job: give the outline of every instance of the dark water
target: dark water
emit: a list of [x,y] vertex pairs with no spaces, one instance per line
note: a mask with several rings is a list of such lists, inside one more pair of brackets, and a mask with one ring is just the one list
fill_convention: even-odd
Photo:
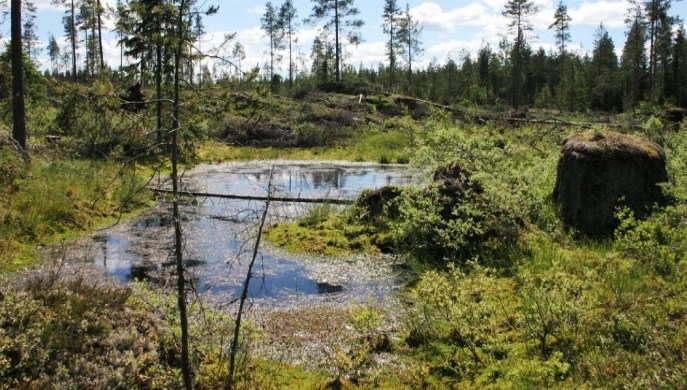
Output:
[[[195,289],[219,301],[229,302],[240,296],[252,252],[257,223],[264,207],[263,202],[229,200],[208,198],[196,200],[182,207],[185,264]],[[303,257],[262,248],[256,261],[249,287],[249,296],[271,302],[275,305],[311,300],[349,299],[368,296],[385,296],[398,285],[398,281],[383,260],[376,264],[368,259],[349,260]],[[161,207],[131,224],[93,239],[96,252],[95,262],[103,267],[106,273],[125,283],[134,280],[145,280],[162,283],[174,272],[172,221],[166,207]],[[413,179],[402,167],[377,165],[304,163],[291,162],[273,166],[272,183],[277,196],[291,197],[353,199],[362,189],[411,183]],[[198,192],[263,196],[267,194],[267,186],[272,166],[267,163],[242,163],[200,166],[185,176],[184,188]],[[268,225],[304,214],[312,205],[288,203],[273,203],[269,211]]]

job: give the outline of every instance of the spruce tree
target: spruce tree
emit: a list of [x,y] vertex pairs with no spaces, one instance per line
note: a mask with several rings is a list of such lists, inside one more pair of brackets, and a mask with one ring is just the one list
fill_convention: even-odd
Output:
[[623,51],[621,62],[622,76],[622,86],[624,94],[625,107],[628,109],[634,109],[642,98],[645,86],[646,61],[647,62],[645,49],[646,37],[646,32],[641,9],[636,9],[634,17],[632,19]]
[[616,89],[616,82],[618,62],[613,41],[602,23],[597,29],[595,36],[593,55],[591,62],[592,79],[591,102],[593,109],[606,111],[608,112],[618,108]]
[[675,86],[675,101],[678,106],[687,108],[687,77],[684,76],[687,75],[687,34],[685,31],[684,25],[681,24],[677,31],[673,48],[673,82]]

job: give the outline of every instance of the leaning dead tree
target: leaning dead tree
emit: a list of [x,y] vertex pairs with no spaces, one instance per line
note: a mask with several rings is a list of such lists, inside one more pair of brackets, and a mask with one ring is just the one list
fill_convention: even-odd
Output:
[[265,222],[270,204],[270,200],[272,193],[272,178],[274,167],[270,171],[268,182],[268,192],[263,212],[260,221],[250,263],[247,270],[246,277],[244,281],[242,293],[239,302],[239,306],[235,320],[233,340],[231,345],[230,356],[228,384],[228,388],[233,388],[235,380],[236,353],[237,355],[243,309],[248,296],[249,286],[252,276],[252,272],[258,253],[260,243]]

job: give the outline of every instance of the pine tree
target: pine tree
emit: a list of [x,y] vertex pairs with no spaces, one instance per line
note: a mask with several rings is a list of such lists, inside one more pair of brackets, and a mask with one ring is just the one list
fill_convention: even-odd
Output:
[[[572,19],[568,14],[567,7],[561,0],[558,4],[557,8],[554,14],[554,21],[548,28],[549,30],[553,29],[558,49],[559,57],[556,65],[558,69],[558,75],[562,75],[564,70],[567,59],[566,45],[567,45],[571,38],[570,31],[570,23]],[[555,88],[556,95],[560,95],[563,91],[560,91],[560,77],[555,80],[551,80],[550,87]],[[573,103],[569,102],[567,105],[569,110],[572,110]],[[559,108],[562,107],[559,103]],[[570,69],[574,69],[571,66]]]
[[411,16],[409,5],[406,3],[406,9],[404,14],[403,14],[398,27],[398,41],[404,48],[405,60],[408,67],[407,76],[408,74],[408,92],[411,96],[413,93],[413,82],[412,78],[413,74],[413,70],[412,65],[424,51],[421,45],[420,37],[423,29],[415,19]]
[[261,26],[269,40],[269,53],[270,57],[269,66],[269,79],[273,79],[275,63],[279,63],[281,60],[280,50],[284,49],[284,30],[283,30],[277,13],[277,9],[272,4],[269,0],[265,5],[265,12],[261,19]]
[[237,72],[239,75],[239,79],[242,79],[243,69],[242,71],[241,65],[241,61],[245,59],[246,55],[244,46],[239,42],[236,42],[232,50],[232,57],[236,59],[238,63],[237,68]]
[[22,30],[22,39],[24,50],[24,52],[29,60],[35,59],[35,56],[40,53],[41,49],[38,45],[39,41],[36,31],[35,19],[36,17],[36,7],[32,1],[23,1],[23,12],[22,16],[23,20]]
[[70,43],[71,49],[71,57],[72,67],[71,76],[74,81],[78,80],[77,69],[77,56],[78,42],[77,27],[78,29],[76,14],[77,9],[80,5],[78,0],[53,0],[53,4],[61,4],[67,6],[63,20],[64,31]]
[[60,56],[60,48],[54,36],[51,33],[49,40],[47,48],[51,63],[51,70],[54,75],[58,72],[56,70]]
[[333,30],[334,36],[335,76],[337,83],[341,81],[341,71],[343,59],[342,35],[346,34],[346,38],[350,44],[357,45],[362,41],[362,37],[358,31],[364,24],[363,20],[355,18],[361,13],[353,4],[355,0],[311,0],[315,3],[309,20],[325,20],[324,30]]
[[286,0],[279,9],[279,20],[288,43],[289,61],[289,89],[293,88],[294,69],[293,52],[293,44],[297,42],[296,33],[297,33],[296,29],[298,26],[297,19],[297,11],[292,0]]
[[382,29],[384,33],[388,35],[388,40],[386,43],[386,52],[389,63],[389,73],[390,71],[389,83],[392,89],[395,85],[395,73],[397,57],[399,54],[403,55],[402,51],[404,47],[399,39],[399,30],[398,26],[400,22],[400,17],[401,11],[397,3],[397,0],[385,0],[382,17],[383,19]]
[[321,84],[325,84],[329,83],[331,68],[335,67],[334,58],[334,46],[329,42],[327,29],[323,29],[320,34],[313,41],[311,57],[312,61],[312,72],[315,78],[319,80]]
[[105,68],[105,64],[103,47],[102,40],[102,16],[104,9],[101,4],[101,0],[96,0],[95,5],[96,22],[97,28],[98,55],[100,62],[100,69],[102,72]]
[[564,5],[562,1],[559,1],[557,8],[554,15],[554,22],[547,29],[554,29],[557,45],[559,49],[559,55],[564,58],[566,51],[566,44],[571,40],[570,31],[570,23],[572,19],[568,14],[566,5]]
[[95,10],[95,0],[82,0],[80,4],[79,11],[77,15],[77,23],[84,32],[85,56],[85,72],[91,76],[95,74],[96,63],[99,56],[97,47],[96,28],[97,24]]
[[513,71],[513,106],[515,110],[519,110],[522,99],[522,73],[523,63],[522,56],[524,48],[526,44],[525,33],[532,30],[532,25],[527,18],[539,11],[532,0],[508,0],[502,13],[510,21],[508,25],[510,30],[515,32],[515,40],[512,53],[514,66]]
[[[661,46],[664,47],[663,53],[665,53],[665,46],[666,34],[669,34],[674,20],[666,15],[671,6],[671,0],[647,0],[644,4],[648,27],[649,51],[649,95],[652,100],[656,98],[657,91],[656,82],[658,78],[659,58],[661,51]],[[660,44],[663,39],[664,45]]]

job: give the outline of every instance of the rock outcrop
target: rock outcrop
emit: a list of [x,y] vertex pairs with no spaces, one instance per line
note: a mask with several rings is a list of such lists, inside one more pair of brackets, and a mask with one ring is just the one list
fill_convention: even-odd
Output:
[[641,211],[662,198],[661,189],[657,184],[667,180],[665,153],[658,144],[635,136],[612,132],[597,132],[574,135],[565,140],[558,163],[557,176],[553,197],[563,222],[587,235],[603,235],[611,233],[618,223],[614,215],[617,206],[625,205],[636,211]]

